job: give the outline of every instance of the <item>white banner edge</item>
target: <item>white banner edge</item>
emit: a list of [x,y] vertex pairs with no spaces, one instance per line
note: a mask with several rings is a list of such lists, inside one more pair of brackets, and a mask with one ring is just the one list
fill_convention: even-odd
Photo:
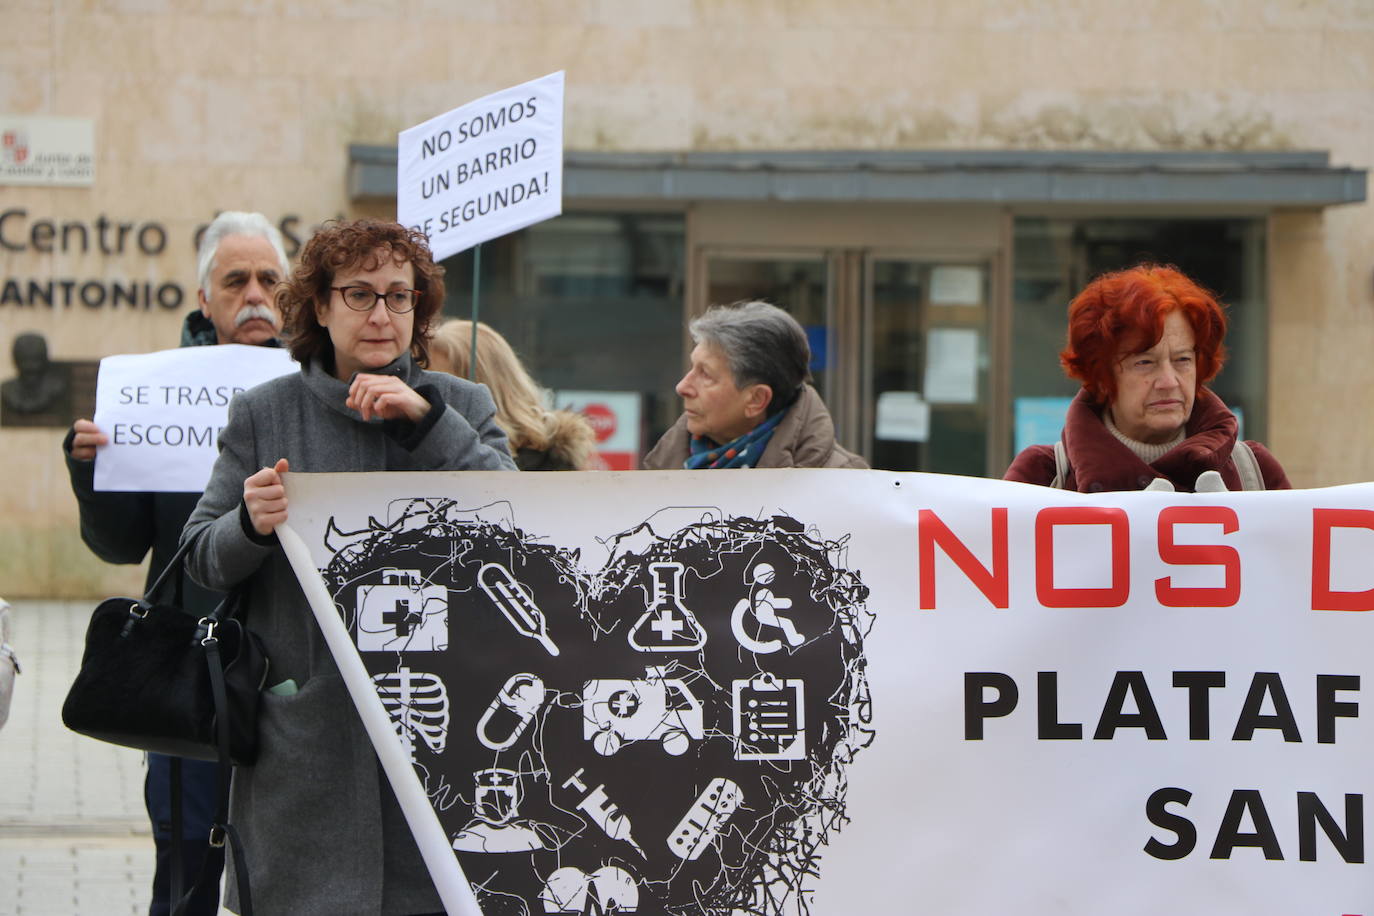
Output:
[[274,529],[323,633],[328,646],[394,792],[446,911],[455,916],[483,916],[476,898],[433,808],[403,752],[389,717],[311,558],[309,548],[299,534],[284,522]]

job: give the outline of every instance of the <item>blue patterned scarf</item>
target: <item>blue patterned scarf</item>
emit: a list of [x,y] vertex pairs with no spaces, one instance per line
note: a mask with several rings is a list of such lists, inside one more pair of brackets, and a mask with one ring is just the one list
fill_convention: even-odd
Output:
[[684,468],[689,470],[727,468],[754,467],[766,448],[777,426],[787,411],[778,412],[750,431],[730,442],[719,446],[707,437],[694,435],[690,437],[690,455],[684,462]]

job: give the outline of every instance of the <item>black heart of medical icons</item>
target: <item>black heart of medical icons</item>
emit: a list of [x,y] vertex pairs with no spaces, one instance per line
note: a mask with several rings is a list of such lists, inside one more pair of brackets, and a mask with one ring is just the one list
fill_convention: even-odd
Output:
[[443,505],[420,502],[405,530],[378,529],[339,553],[325,573],[352,628],[357,644],[485,913],[767,913],[805,910],[804,889],[824,867],[820,856],[845,821],[846,765],[873,737],[861,642],[871,622],[866,586],[843,565],[843,541],[826,541],[791,518],[704,520],[659,538],[645,527],[615,541],[611,560],[598,573],[581,570],[579,556],[512,527],[448,519]]

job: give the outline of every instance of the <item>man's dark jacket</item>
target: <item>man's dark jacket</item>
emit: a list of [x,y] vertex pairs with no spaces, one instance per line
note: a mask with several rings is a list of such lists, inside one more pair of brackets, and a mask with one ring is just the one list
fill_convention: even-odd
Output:
[[[200,493],[94,491],[94,461],[72,459],[70,452],[75,431],[69,432],[62,446],[73,490],[78,502],[82,541],[103,561],[118,564],[140,564],[151,547],[152,555],[145,592],[175,554],[183,526],[200,499]],[[212,869],[215,879],[201,889],[188,908],[188,916],[206,916],[219,912],[219,873],[223,860],[223,849],[209,850],[206,840],[216,801],[217,763],[183,761],[184,844],[183,867],[187,888],[199,872],[207,852],[215,860]],[[170,758],[150,753],[145,788],[145,801],[153,827],[157,861],[150,915],[161,916],[171,911],[170,817]],[[198,309],[188,314],[182,330],[181,347],[218,344],[215,327]],[[200,617],[214,609],[222,596],[195,583],[189,576],[183,576],[182,608]],[[164,600],[173,600],[169,591]]]
[[[69,432],[63,450],[74,494],[78,500],[81,535],[84,543],[103,561],[115,564],[138,564],[152,549],[152,558],[145,587],[150,585],[176,552],[181,531],[200,497],[200,492],[174,493],[94,491],[94,461],[73,460],[70,453],[73,433]],[[217,344],[216,330],[198,309],[189,313],[183,326],[181,347]],[[221,596],[196,584],[185,576],[183,606],[189,612],[200,616],[214,609]]]

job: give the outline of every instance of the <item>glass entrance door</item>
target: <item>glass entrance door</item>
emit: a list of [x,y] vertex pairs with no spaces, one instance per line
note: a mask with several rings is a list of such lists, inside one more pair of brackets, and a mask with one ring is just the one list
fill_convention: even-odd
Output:
[[785,309],[805,327],[812,352],[812,376],[834,419],[838,442],[862,454],[877,469],[927,471],[979,476],[987,473],[991,408],[989,342],[991,330],[990,266],[988,261],[962,261],[852,250],[774,253],[705,252],[705,304],[724,304],[759,298]]
[[744,255],[728,254],[712,255],[707,258],[707,301],[711,304],[728,304],[749,300],[766,301],[790,313],[805,329],[811,351],[811,370],[814,385],[828,403],[832,395],[832,362],[834,355],[831,310],[831,272],[827,257],[817,254]]
[[990,317],[988,264],[869,255],[865,265],[864,350],[866,354],[862,398],[864,452],[876,469],[925,471],[980,476],[986,469],[990,415],[989,348]]

